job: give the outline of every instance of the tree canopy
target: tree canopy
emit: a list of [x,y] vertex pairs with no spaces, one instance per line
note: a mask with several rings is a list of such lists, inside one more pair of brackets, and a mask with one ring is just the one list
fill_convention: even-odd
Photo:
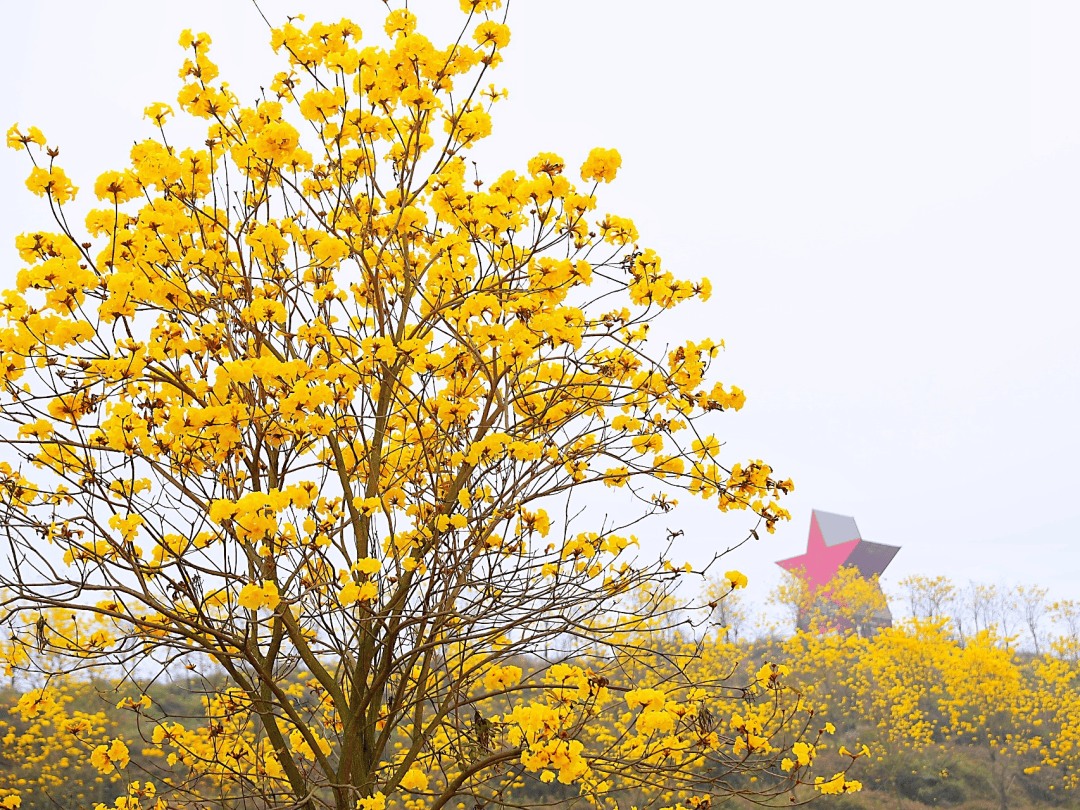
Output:
[[[777,499],[792,488],[761,461],[723,462],[714,429],[722,412],[743,406],[743,391],[713,379],[721,343],[702,337],[658,349],[648,330],[676,307],[710,298],[710,283],[675,277],[625,216],[599,212],[597,192],[619,172],[619,152],[597,147],[573,173],[555,153],[541,153],[485,183],[464,156],[492,131],[492,108],[506,93],[489,82],[511,38],[497,0],[462,0],[463,29],[442,48],[418,32],[415,14],[395,8],[371,45],[353,22],[280,25],[270,35],[283,64],[255,106],[243,106],[210,59],[210,36],[186,31],[177,108],[206,125],[205,140],[186,146],[171,138],[172,106],[156,102],[145,109],[158,134],[133,145],[129,167],[100,175],[84,228],[75,223],[76,190],[39,129],[12,127],[6,141],[33,162],[26,186],[47,203],[56,224],[16,239],[24,267],[0,304],[3,443],[11,455],[0,466],[8,560],[0,578],[12,641],[3,653],[10,669],[39,673],[41,702],[61,674],[107,671],[140,689],[123,706],[167,757],[168,778],[150,798],[160,804],[211,800],[231,806],[363,808],[511,805],[525,781],[563,786],[559,799],[615,807],[621,795],[708,807],[710,796],[743,792],[765,803],[807,780],[822,729],[776,665],[739,683],[700,665],[701,646],[661,647],[665,632],[700,615],[679,592],[678,532],[655,560],[638,553],[637,531],[666,536],[655,520],[688,495],[752,515],[757,533],[788,517]],[[172,717],[151,686],[181,676],[194,678],[204,696],[204,718]],[[127,744],[120,737],[89,752],[102,773],[127,766]],[[611,492],[626,496],[609,516],[579,509]],[[817,783],[827,793],[855,789],[842,772]],[[131,809],[140,797],[128,792],[115,805]],[[731,570],[727,590],[746,584]]]

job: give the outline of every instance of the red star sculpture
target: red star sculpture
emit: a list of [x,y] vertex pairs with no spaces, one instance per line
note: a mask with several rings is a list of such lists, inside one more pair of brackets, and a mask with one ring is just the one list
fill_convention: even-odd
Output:
[[777,562],[784,569],[804,576],[812,593],[822,587],[835,577],[841,566],[855,566],[863,577],[879,576],[891,562],[900,547],[875,543],[863,540],[853,517],[813,509],[806,554]]

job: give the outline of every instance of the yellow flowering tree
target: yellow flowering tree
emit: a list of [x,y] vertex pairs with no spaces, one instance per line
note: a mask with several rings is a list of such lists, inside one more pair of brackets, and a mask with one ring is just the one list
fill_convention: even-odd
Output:
[[887,600],[879,586],[877,577],[866,578],[853,566],[842,566],[831,580],[818,588],[812,588],[802,571],[784,571],[780,581],[770,594],[769,602],[781,610],[784,618],[797,629],[813,632],[830,629],[845,630],[850,629],[861,635],[871,634],[889,614]]
[[[636,554],[635,524],[675,508],[680,492],[713,502],[720,511],[748,510],[768,532],[787,515],[776,499],[791,488],[760,460],[722,464],[713,425],[723,411],[742,407],[743,392],[712,379],[719,342],[686,339],[657,353],[648,330],[674,307],[710,297],[709,281],[677,279],[639,239],[631,219],[598,211],[597,190],[617,177],[619,153],[598,147],[574,173],[557,154],[543,153],[486,181],[467,165],[468,150],[492,132],[491,109],[506,93],[489,82],[511,38],[496,0],[463,0],[464,28],[442,48],[418,32],[413,12],[393,9],[372,45],[350,21],[272,28],[282,67],[255,106],[241,105],[210,59],[210,36],[184,32],[179,110],[207,126],[195,146],[173,142],[171,106],[156,102],[145,110],[158,134],[133,146],[130,166],[98,177],[84,229],[74,223],[76,190],[41,131],[12,127],[6,141],[33,162],[27,187],[46,202],[56,225],[16,239],[24,267],[1,303],[2,442],[18,458],[0,463],[9,564],[2,574],[13,667],[102,670],[142,685],[187,670],[203,687],[203,718],[177,717],[150,691],[128,703],[177,801],[256,802],[265,807],[406,808],[504,804],[532,784],[613,807],[621,790],[708,806],[713,792],[756,792],[735,779],[743,771],[769,776],[765,799],[807,780],[817,731],[781,669],[767,666],[737,685],[700,666],[701,646],[669,650],[654,644],[689,614],[674,594],[684,572],[672,543],[652,562]],[[105,774],[124,766],[129,748],[119,739],[93,751],[91,763]],[[616,520],[576,516],[583,497],[618,505]],[[73,618],[63,629],[42,617],[61,605]],[[824,783],[830,793],[856,788],[841,773]],[[728,571],[729,589],[746,585],[741,573]],[[129,789],[116,807],[138,806]]]

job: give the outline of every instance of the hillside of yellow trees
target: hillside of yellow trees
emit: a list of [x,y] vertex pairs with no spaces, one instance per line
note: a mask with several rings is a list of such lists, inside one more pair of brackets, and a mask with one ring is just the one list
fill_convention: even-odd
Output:
[[[749,610],[730,597],[717,605],[722,624],[712,648],[733,659],[767,657],[790,666],[806,699],[834,723],[840,738],[868,746],[871,753],[853,772],[868,790],[842,800],[843,806],[872,808],[929,805],[1000,808],[1078,806],[1077,784],[1080,759],[1080,691],[1077,680],[1080,651],[1080,603],[1051,600],[1046,588],[953,582],[944,577],[910,577],[900,582],[891,598],[891,611],[908,616],[885,629],[864,631],[885,597],[874,585],[842,569],[825,599],[804,593],[797,578],[790,577],[772,593],[771,603],[786,608],[791,619],[800,609],[815,614],[810,632],[785,633],[774,625],[749,621]],[[837,613],[854,627],[842,633],[830,629]]]
[[[892,627],[869,633],[832,631],[821,621],[808,632],[787,633],[762,621],[749,621],[749,611],[730,582],[715,583],[704,593],[715,605],[710,628],[691,634],[673,623],[662,633],[642,633],[652,652],[621,663],[626,681],[723,683],[736,693],[767,669],[788,679],[822,722],[809,721],[806,729],[817,744],[795,744],[792,756],[814,760],[819,772],[845,771],[864,786],[857,794],[814,797],[815,806],[870,810],[932,806],[995,808],[1080,807],[1080,603],[1048,600],[1045,590],[973,585],[962,588],[946,580],[913,577],[901,583],[909,616]],[[187,669],[141,694],[119,677],[65,678],[42,689],[13,677],[0,695],[0,806],[16,806],[3,798],[19,794],[22,808],[110,806],[117,793],[127,793],[126,809],[153,806],[158,795],[199,769],[200,747],[240,746],[255,730],[230,728],[227,681],[210,666]],[[750,806],[751,799],[790,788],[778,780],[775,766],[757,771],[702,768],[699,779],[723,786],[729,806]],[[578,790],[556,781],[520,778],[514,785],[517,806],[556,806],[576,799]],[[627,712],[621,701],[603,705],[591,745],[624,738],[643,716]],[[840,611],[857,616],[865,584],[842,574],[831,595]],[[485,727],[493,740],[500,734],[500,706],[492,703],[473,719],[479,747]],[[318,686],[300,671],[288,687],[314,711],[320,710]],[[220,806],[232,806],[227,778],[204,772],[203,797],[219,790]],[[683,798],[650,792],[645,778],[634,795],[643,807]],[[548,668],[549,673],[592,671],[602,663],[586,658]],[[750,722],[758,706],[747,696],[746,709],[726,723]],[[159,726],[152,718],[159,714],[189,721]],[[806,764],[785,758],[778,770],[790,771]],[[812,791],[795,789],[795,803],[814,798]],[[772,595],[775,602],[786,597],[783,586]],[[524,668],[538,666],[522,657]]]

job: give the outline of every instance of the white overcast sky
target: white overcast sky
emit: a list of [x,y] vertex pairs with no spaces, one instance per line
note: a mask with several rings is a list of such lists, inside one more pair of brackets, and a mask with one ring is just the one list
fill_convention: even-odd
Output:
[[[776,1],[511,0],[513,37],[501,75],[511,97],[497,108],[495,135],[482,153],[481,178],[491,179],[541,150],[558,152],[577,166],[592,146],[616,147],[625,160],[616,184],[602,190],[600,209],[633,217],[647,243],[682,277],[710,276],[716,290],[710,303],[685,307],[677,321],[687,336],[725,338],[720,377],[747,390],[747,407],[716,422],[729,460],[759,456],[796,482],[791,524],[732,558],[751,577],[751,597],[760,603],[778,575],[772,561],[802,553],[812,507],[855,516],[865,538],[902,546],[885,582],[916,572],[995,582],[1045,584],[1058,597],[1079,598],[1080,329],[1075,311],[1080,300],[1080,4],[1072,0]],[[140,111],[152,100],[174,101],[181,54],[175,40],[183,27],[210,32],[223,74],[244,102],[276,71],[266,29],[248,0],[52,0],[13,5],[7,13],[0,123],[37,124],[62,149],[61,164],[86,189],[101,170],[124,167],[131,142],[150,135]],[[23,190],[25,159],[9,151],[0,161],[4,245],[18,232],[46,225],[42,204]],[[384,12],[378,0],[261,0],[271,21],[304,11],[310,20],[349,17],[376,35]],[[685,556],[697,561],[742,536],[746,519],[691,509],[671,523],[688,529]],[[459,21],[455,0],[427,0],[410,6],[434,25]],[[19,263],[13,248],[4,247],[0,267],[4,287],[12,283]]]

